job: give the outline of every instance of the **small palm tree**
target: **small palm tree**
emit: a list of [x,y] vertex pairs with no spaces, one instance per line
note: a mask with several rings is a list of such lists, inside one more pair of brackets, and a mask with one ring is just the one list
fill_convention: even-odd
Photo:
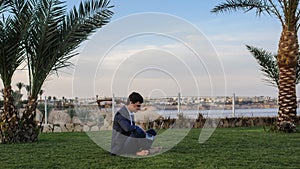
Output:
[[54,95],[52,98],[53,98],[53,101],[54,107],[58,108],[57,107],[57,99]]
[[51,101],[52,97],[50,96],[48,96],[47,99],[49,102]]
[[20,94],[21,94],[21,89],[25,86],[24,83],[20,82],[19,81],[16,85]]
[[13,90],[12,95],[14,99],[14,105],[16,108],[20,108],[22,106],[21,103],[22,94],[19,93],[19,91],[14,91]]
[[278,98],[278,104],[279,106],[277,124],[277,129],[281,131],[288,132],[296,132],[295,122],[297,106],[296,93],[296,67],[298,60],[299,45],[298,42],[298,36],[297,34],[300,26],[299,22],[300,16],[300,11],[298,8],[299,4],[299,0],[226,0],[226,1],[216,6],[211,11],[215,13],[222,12],[228,12],[240,10],[247,12],[255,10],[256,14],[259,16],[263,13],[271,16],[275,16],[281,22],[282,30],[279,42],[277,62],[279,71],[279,82],[278,86],[279,91]]

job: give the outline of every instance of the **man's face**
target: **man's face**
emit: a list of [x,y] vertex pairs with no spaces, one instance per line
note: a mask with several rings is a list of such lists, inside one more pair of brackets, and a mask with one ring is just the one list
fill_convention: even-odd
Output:
[[135,102],[137,103],[131,103],[131,107],[133,109],[129,111],[136,112],[141,109],[141,103],[139,102]]

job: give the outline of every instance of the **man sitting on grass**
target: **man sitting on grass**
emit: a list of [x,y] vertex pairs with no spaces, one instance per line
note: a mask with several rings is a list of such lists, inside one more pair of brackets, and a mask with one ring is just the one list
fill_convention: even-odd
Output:
[[138,92],[134,92],[129,95],[127,102],[127,105],[123,106],[115,115],[113,125],[112,137],[111,146],[111,155],[134,154],[140,156],[144,156],[162,151],[160,147],[156,148],[151,148],[154,139],[156,135],[156,130],[152,129],[145,131],[140,127],[135,125],[134,116],[133,112],[134,114],[140,109],[143,102],[143,98]]

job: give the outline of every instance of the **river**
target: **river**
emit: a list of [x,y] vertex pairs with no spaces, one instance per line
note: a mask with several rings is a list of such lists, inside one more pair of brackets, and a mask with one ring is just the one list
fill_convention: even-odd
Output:
[[[235,113],[233,116],[233,111],[231,110],[182,110],[183,116],[194,119],[198,117],[198,113],[200,113],[202,114],[204,118],[215,118],[234,117],[273,117],[277,116],[278,109],[277,108],[257,109],[259,108],[255,109],[235,109]],[[157,112],[162,115],[165,118],[169,118],[167,117],[173,118],[177,118],[178,111],[176,110],[161,110]],[[299,108],[298,107],[297,112],[299,112]]]

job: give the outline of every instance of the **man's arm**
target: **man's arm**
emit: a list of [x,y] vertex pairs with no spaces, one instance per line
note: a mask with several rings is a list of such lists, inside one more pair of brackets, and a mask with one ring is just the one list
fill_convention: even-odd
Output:
[[136,126],[130,124],[130,121],[120,114],[118,114],[120,113],[116,114],[117,118],[117,120],[121,128],[126,132],[130,132],[135,130]]

